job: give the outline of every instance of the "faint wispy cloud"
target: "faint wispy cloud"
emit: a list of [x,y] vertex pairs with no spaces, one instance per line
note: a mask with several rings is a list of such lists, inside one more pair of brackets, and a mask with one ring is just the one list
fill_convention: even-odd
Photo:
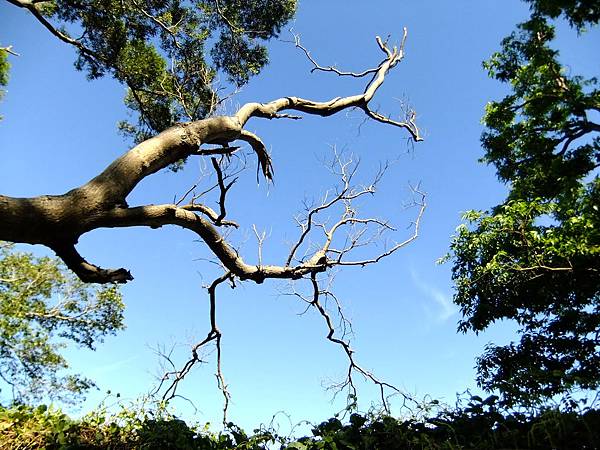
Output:
[[[449,295],[446,294],[434,286],[423,281],[419,276],[417,272],[414,268],[411,268],[411,277],[414,284],[426,297],[434,302],[437,306],[437,311],[434,313],[436,322],[445,322],[458,311],[457,307],[453,303]],[[431,311],[431,309],[426,306],[426,310]]]
[[139,358],[139,354],[135,354],[123,359],[117,361],[95,367],[89,371],[95,376],[106,375],[106,374],[121,370],[125,366]]

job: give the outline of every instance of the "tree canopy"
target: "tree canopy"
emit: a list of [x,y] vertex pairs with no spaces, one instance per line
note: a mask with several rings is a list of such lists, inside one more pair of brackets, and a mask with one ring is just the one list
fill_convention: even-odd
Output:
[[12,245],[0,241],[0,377],[3,381],[2,401],[33,404],[37,402],[51,400],[76,401],[95,383],[86,377],[68,372],[69,364],[60,351],[70,342],[92,350],[108,335],[114,334],[123,327],[123,304],[120,292],[116,286],[93,288],[83,283],[64,267],[58,259],[46,257],[37,258],[28,253],[15,251]]
[[8,0],[12,4],[27,10],[56,37],[77,49],[76,68],[85,72],[89,80],[110,75],[127,87],[125,102],[136,122],[122,121],[118,127],[138,144],[178,122],[198,120],[214,113],[221,100],[222,88],[219,84],[220,72],[236,85],[241,86],[262,69],[269,59],[264,42],[278,35],[282,26],[290,20],[296,10],[296,0],[251,0],[186,1],[98,0],[84,2],[69,0],[48,1]]
[[488,390],[500,390],[507,405],[535,405],[556,395],[600,387],[600,271],[600,181],[597,170],[600,165],[600,124],[597,119],[600,108],[600,93],[596,78],[586,78],[571,73],[552,45],[556,31],[548,19],[564,15],[574,26],[595,25],[600,17],[600,1],[572,1],[554,2],[532,1],[532,17],[502,42],[502,47],[485,65],[491,77],[509,85],[511,92],[501,100],[488,103],[483,121],[486,127],[482,140],[485,155],[483,161],[494,166],[500,180],[509,186],[507,200],[488,212],[469,211],[465,215],[466,223],[460,226],[452,244],[453,278],[456,284],[455,300],[464,315],[459,327],[461,331],[482,331],[495,321],[513,319],[519,326],[520,341],[501,346],[490,344],[477,363],[479,385]]

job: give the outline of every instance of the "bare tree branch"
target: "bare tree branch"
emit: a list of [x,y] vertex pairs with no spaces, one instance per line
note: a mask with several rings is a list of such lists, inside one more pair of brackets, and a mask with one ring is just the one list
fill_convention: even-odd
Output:
[[326,338],[343,349],[348,361],[348,366],[345,379],[341,382],[333,385],[332,387],[337,393],[348,388],[348,408],[352,409],[356,409],[357,390],[354,378],[355,373],[359,374],[376,385],[379,389],[382,405],[387,413],[390,412],[387,398],[386,391],[401,395],[406,400],[415,402],[410,396],[391,384],[380,380],[371,372],[365,369],[357,363],[354,357],[354,351],[351,347],[349,342],[344,340],[345,332],[344,327],[341,339],[336,336],[336,329],[331,316],[324,306],[321,299],[324,297],[330,297],[334,298],[338,309],[338,314],[343,322],[348,322],[343,314],[338,300],[332,292],[327,289],[321,289],[315,273],[310,275],[310,281],[312,289],[311,297],[306,297],[294,290],[293,295],[308,303],[310,307],[315,308],[326,324],[327,330]]
[[334,66],[329,66],[325,67],[318,64],[314,59],[309,51],[305,47],[301,45],[300,36],[291,31],[294,39],[294,45],[302,51],[310,62],[315,66],[311,69],[311,73],[315,71],[333,72],[340,76],[349,76],[357,78],[360,78],[373,73],[377,72],[378,68],[373,68],[365,70],[362,72],[353,72],[341,71]]
[[[219,388],[224,396],[223,419],[223,423],[227,424],[227,413],[230,397],[222,371],[221,362],[221,338],[222,334],[217,325],[216,316],[216,288],[222,283],[231,279],[231,273],[226,272],[214,280],[208,288],[210,307],[209,318],[210,316],[210,330],[205,339],[193,346],[191,351],[192,356],[184,365],[180,370],[175,369],[165,373],[154,392],[156,394],[162,391],[162,400],[167,401],[173,399],[177,394],[179,384],[191,370],[195,364],[202,361],[199,355],[199,351],[207,344],[214,341],[217,353],[216,366],[216,376]],[[173,367],[175,366],[169,359]],[[166,384],[166,389],[162,389]]]
[[[357,372],[378,386],[385,405],[385,391],[400,392],[356,364],[349,343],[345,340],[347,324],[338,301],[329,288],[319,289],[317,275],[342,266],[363,266],[379,262],[416,239],[425,207],[424,194],[416,188],[413,193],[421,198],[414,204],[420,207],[410,236],[381,251],[376,245],[395,229],[387,220],[361,215],[353,202],[374,194],[387,165],[382,168],[368,185],[357,185],[353,182],[359,163],[336,155],[331,170],[339,179],[338,189],[328,192],[320,204],[307,208],[305,216],[296,219],[301,233],[280,265],[263,263],[262,247],[267,234],[255,231],[258,242],[258,260],[256,264],[246,262],[239,251],[229,241],[225,226],[237,227],[238,223],[227,220],[227,194],[237,179],[227,171],[226,160],[240,148],[229,144],[239,141],[248,143],[257,156],[259,169],[268,181],[273,178],[273,162],[262,139],[244,128],[251,118],[299,118],[285,111],[327,117],[355,107],[375,121],[405,129],[414,141],[422,140],[413,112],[406,121],[397,121],[371,110],[369,104],[389,73],[404,57],[405,30],[400,47],[391,48],[377,36],[376,42],[385,57],[377,67],[364,74],[372,75],[362,93],[323,102],[295,97],[284,97],[265,103],[246,103],[234,114],[178,124],[139,144],[118,158],[90,181],[62,195],[17,198],[0,195],[0,239],[21,243],[42,244],[52,249],[83,281],[101,283],[130,281],[133,276],[125,269],[104,269],[87,262],[74,248],[82,234],[101,228],[179,226],[193,233],[204,242],[224,272],[208,288],[210,307],[210,330],[205,338],[192,347],[190,359],[178,370],[174,362],[157,387],[165,400],[175,398],[179,384],[201,359],[200,352],[207,344],[215,342],[217,360],[216,375],[219,388],[223,394],[225,420],[230,397],[221,367],[221,334],[216,322],[216,290],[223,282],[236,280],[262,283],[267,279],[310,280],[313,295],[305,301],[321,315],[328,329],[327,339],[343,348],[349,360],[348,374],[341,386],[355,395],[356,388],[352,376]],[[196,194],[197,182],[172,204],[129,206],[126,200],[138,184],[147,177],[185,158],[210,156],[217,183],[200,194]],[[333,318],[320,300],[334,299],[341,322],[341,338],[336,332]],[[199,200],[208,192],[218,193],[218,212]],[[37,11],[30,0],[9,0],[13,4]],[[63,34],[62,39],[86,52],[79,42]],[[330,222],[320,214],[337,214],[337,220]],[[345,74],[332,68],[331,73]]]
[[[354,401],[356,397],[356,387],[353,376],[357,373],[378,386],[382,403],[387,408],[387,393],[401,394],[405,402],[412,401],[411,397],[390,384],[379,379],[371,372],[357,364],[347,338],[352,326],[344,315],[340,301],[331,290],[331,270],[344,265],[368,265],[389,256],[416,238],[420,222],[425,209],[424,194],[414,187],[413,192],[420,199],[414,204],[420,208],[413,223],[414,230],[410,237],[386,249],[377,251],[372,258],[361,260],[347,260],[359,248],[375,248],[383,238],[385,233],[397,231],[387,221],[371,217],[360,217],[359,212],[352,202],[367,194],[375,194],[377,186],[388,167],[388,163],[381,166],[369,184],[357,187],[354,182],[359,164],[351,158],[344,159],[334,150],[334,157],[329,169],[342,182],[336,190],[329,191],[320,204],[307,209],[305,220],[296,219],[301,231],[287,258],[285,265],[277,266],[263,265],[262,249],[266,238],[266,232],[259,232],[256,227],[252,227],[257,240],[258,260],[251,273],[246,272],[246,278],[233,271],[228,271],[208,288],[211,301],[211,330],[206,338],[192,348],[192,356],[174,376],[172,371],[167,372],[169,377],[174,377],[175,384],[182,380],[199,359],[197,355],[201,347],[220,338],[214,317],[216,285],[226,280],[249,279],[258,282],[270,278],[287,278],[291,280],[308,280],[311,284],[311,293],[307,296],[300,293],[292,286],[291,294],[307,303],[307,308],[315,308],[324,320],[328,330],[327,339],[343,348],[349,362],[347,374],[343,382],[334,385],[336,393],[348,388],[348,399]],[[217,354],[218,387],[224,392],[226,409],[229,398],[220,368],[221,353],[218,347]],[[331,214],[339,209],[340,218],[330,225],[319,222],[317,216],[322,213]],[[307,258],[297,259],[294,255],[305,245],[310,236],[313,242]],[[334,325],[335,318],[327,309],[326,303],[329,298],[334,302],[334,312],[338,319],[338,326]],[[341,248],[333,249],[332,244],[340,233],[346,235]],[[317,274],[327,272],[330,276],[319,280]],[[328,284],[321,288],[323,280],[329,280]],[[171,383],[167,398],[172,393]]]
[[[201,212],[218,226],[220,213],[215,219],[209,208],[197,205],[184,207],[173,205],[128,207],[125,199],[141,180],[177,161],[193,155],[214,152],[215,149],[199,149],[203,144],[217,144],[222,146],[220,151],[226,152],[229,143],[239,140],[249,143],[258,156],[263,175],[270,180],[272,176],[272,161],[261,138],[242,128],[251,117],[274,118],[283,110],[294,110],[326,117],[348,108],[359,107],[372,116],[367,104],[384,81],[387,72],[403,58],[403,47],[390,49],[378,37],[377,42],[386,57],[362,94],[346,97],[337,97],[328,102],[318,102],[292,97],[281,98],[268,103],[249,103],[241,107],[235,115],[215,117],[177,125],[140,144],[116,160],[96,177],[85,184],[61,196],[46,196],[23,199],[0,196],[0,215],[6,220],[0,221],[0,238],[16,242],[39,243],[49,246],[69,260],[68,265],[83,279],[96,282],[126,281],[130,279],[124,269],[100,269],[86,262],[71,248],[81,235],[97,228],[114,227],[178,225],[193,231],[204,240],[224,266],[236,276],[260,282],[266,277],[297,279],[316,269],[323,270],[327,267],[317,263],[323,255],[315,254],[299,267],[286,267],[268,266],[260,267],[247,265],[229,246],[211,224],[194,212]],[[376,120],[407,129],[415,141],[421,139],[412,121],[394,123],[380,118]]]

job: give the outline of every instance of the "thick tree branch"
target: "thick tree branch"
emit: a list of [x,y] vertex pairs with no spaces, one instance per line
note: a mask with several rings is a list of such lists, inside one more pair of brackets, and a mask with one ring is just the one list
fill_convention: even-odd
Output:
[[[172,204],[128,207],[126,199],[141,180],[182,159],[195,155],[228,154],[238,148],[228,145],[239,140],[249,144],[257,155],[263,175],[268,179],[272,179],[273,165],[265,145],[258,136],[243,128],[251,117],[274,118],[287,116],[280,111],[291,110],[327,117],[349,108],[358,107],[374,120],[406,129],[416,141],[422,139],[414,122],[414,115],[406,122],[397,122],[371,111],[367,106],[384,80],[386,75],[404,56],[405,32],[400,48],[390,48],[377,37],[377,44],[386,57],[377,68],[362,94],[335,98],[327,102],[320,102],[294,97],[285,97],[266,103],[249,103],[242,106],[233,116],[222,116],[176,125],[141,143],[117,159],[98,175],[87,183],[60,196],[46,196],[24,199],[0,196],[0,238],[10,241],[45,245],[53,249],[64,259],[68,266],[84,280],[101,283],[128,281],[132,276],[124,269],[102,269],[85,261],[76,251],[74,246],[81,235],[98,228],[145,226],[156,228],[166,225],[177,225],[196,233],[231,274],[244,280],[249,279],[259,283],[268,278],[298,279],[308,274],[325,270],[333,262],[325,257],[332,241],[295,266],[291,263],[297,249],[293,250],[285,264],[280,266],[246,264],[238,253],[227,242],[215,226],[238,224],[225,221],[225,195],[230,186],[220,183],[221,195],[219,213],[204,205],[192,203],[182,206]],[[377,223],[371,219],[365,222],[355,218],[346,217],[335,229],[343,225]],[[340,255],[335,262],[340,265],[369,264],[380,259],[351,262],[343,262]],[[333,203],[352,199],[347,191]],[[19,6],[35,9],[32,4],[11,0]],[[387,254],[392,253],[410,241],[406,241],[393,247]],[[218,148],[200,148],[210,144],[222,146]],[[312,228],[309,220],[305,234]],[[305,239],[301,236],[298,247]]]

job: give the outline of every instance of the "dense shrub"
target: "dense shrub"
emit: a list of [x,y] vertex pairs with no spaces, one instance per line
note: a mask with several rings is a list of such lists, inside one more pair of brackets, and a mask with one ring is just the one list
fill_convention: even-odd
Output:
[[369,418],[355,414],[351,416],[348,424],[344,425],[335,417],[315,427],[312,437],[303,438],[287,446],[286,449],[309,450],[338,450],[371,449],[402,450],[423,449],[575,449],[591,449],[600,448],[600,410],[590,409],[580,412],[550,409],[534,414],[515,413],[501,414],[496,407],[497,396],[483,400],[475,395],[466,407],[442,411],[434,417],[421,420],[401,420],[387,416]]
[[108,414],[102,408],[76,421],[55,408],[19,406],[8,408],[0,407],[0,449],[46,449],[51,450],[88,449],[179,449],[226,450],[230,449],[261,450],[269,448],[281,448],[287,450],[452,449],[600,449],[600,410],[591,408],[580,411],[571,410],[547,409],[534,414],[501,412],[497,407],[496,396],[485,400],[475,396],[464,406],[441,410],[430,418],[416,419],[399,419],[388,416],[352,414],[346,424],[334,417],[312,428],[313,435],[294,440],[269,431],[255,430],[253,435],[248,435],[231,423],[226,432],[216,433],[210,432],[207,426],[188,425],[162,408],[123,408],[117,414]]
[[275,437],[267,432],[248,436],[241,430],[232,425],[227,433],[211,433],[206,427],[190,426],[163,409],[155,410],[141,410],[134,408],[123,408],[118,414],[107,414],[103,408],[77,420],[71,419],[61,411],[43,406],[35,408],[23,405],[10,408],[0,407],[0,450],[15,449],[23,450],[36,449],[59,450],[81,449],[86,450],[106,449],[117,450],[142,449],[221,450],[233,449],[262,450],[268,442],[275,443]]

